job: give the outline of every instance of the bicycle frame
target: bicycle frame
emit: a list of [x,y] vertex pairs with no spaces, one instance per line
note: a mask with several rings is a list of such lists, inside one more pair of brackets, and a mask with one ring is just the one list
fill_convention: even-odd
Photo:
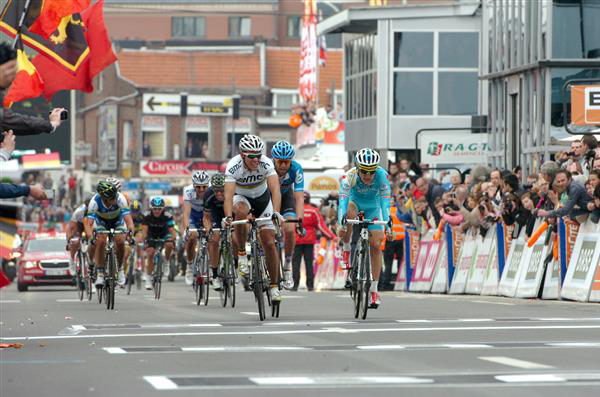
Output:
[[[106,295],[106,299],[107,309],[114,309],[115,290],[117,265],[116,263],[115,240],[115,236],[125,234],[127,233],[123,231],[118,231],[112,228],[107,230],[94,231],[95,235],[107,235],[107,240],[105,248],[105,276],[106,274],[104,290]],[[106,270],[107,260],[108,258],[108,273]]]

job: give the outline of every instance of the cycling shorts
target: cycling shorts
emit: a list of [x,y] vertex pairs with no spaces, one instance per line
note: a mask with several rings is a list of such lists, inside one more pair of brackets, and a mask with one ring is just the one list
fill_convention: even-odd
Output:
[[[379,206],[372,206],[372,203],[369,207],[364,203],[357,202],[351,199],[349,204],[354,204],[357,208],[360,213],[360,211],[364,212],[364,218],[371,220],[382,220],[383,217],[381,207]],[[384,225],[369,225],[368,228],[369,231],[383,231],[385,227]]]
[[282,193],[281,198],[281,210],[280,212],[282,216],[287,217],[289,216],[296,217],[297,215],[295,211],[295,201],[294,192],[292,189],[288,189],[286,192]]

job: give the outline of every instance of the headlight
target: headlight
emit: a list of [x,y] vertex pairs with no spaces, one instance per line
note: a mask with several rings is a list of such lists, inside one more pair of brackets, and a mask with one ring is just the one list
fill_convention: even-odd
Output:
[[11,258],[17,258],[21,257],[21,252],[20,252],[17,251],[13,252],[11,256],[13,257]]
[[26,269],[38,267],[37,262],[30,261],[26,261],[28,262],[25,262],[25,267]]

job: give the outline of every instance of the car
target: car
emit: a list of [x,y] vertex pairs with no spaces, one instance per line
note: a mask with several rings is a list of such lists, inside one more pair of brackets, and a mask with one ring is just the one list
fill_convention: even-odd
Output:
[[20,257],[17,260],[17,288],[19,292],[27,291],[29,286],[64,285],[76,285],[75,278],[75,272],[70,263],[70,256],[66,248],[66,237],[64,233],[31,233],[27,237],[23,244]]

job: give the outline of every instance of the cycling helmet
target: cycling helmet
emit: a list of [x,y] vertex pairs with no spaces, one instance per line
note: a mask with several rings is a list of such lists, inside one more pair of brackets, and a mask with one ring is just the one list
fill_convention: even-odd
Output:
[[113,183],[107,182],[106,180],[102,180],[98,183],[97,187],[97,191],[98,193],[102,198],[110,200],[116,198],[118,194],[118,191],[116,187]]
[[141,209],[141,202],[140,204],[139,200],[134,200],[131,205],[131,210],[134,211],[140,211]]
[[293,158],[295,154],[294,148],[291,144],[284,140],[280,140],[272,147],[271,155],[273,159],[278,159],[289,160]]
[[116,188],[118,192],[120,192],[122,187],[121,181],[119,179],[112,177],[108,177],[110,178],[106,178],[106,182],[112,183]]
[[209,178],[207,174],[203,171],[196,171],[192,176],[193,185],[196,186],[208,185],[209,181]]
[[264,148],[264,144],[261,138],[255,135],[245,134],[241,139],[239,143],[239,148],[241,152],[262,152]]
[[151,209],[161,209],[165,207],[165,201],[162,197],[158,197],[158,196],[151,199],[150,204]]
[[358,168],[362,170],[369,171],[374,171],[378,166],[380,161],[380,157],[379,153],[372,149],[368,148],[364,148],[356,153],[355,160]]
[[214,188],[224,188],[225,176],[221,173],[215,173],[211,178],[211,186]]

